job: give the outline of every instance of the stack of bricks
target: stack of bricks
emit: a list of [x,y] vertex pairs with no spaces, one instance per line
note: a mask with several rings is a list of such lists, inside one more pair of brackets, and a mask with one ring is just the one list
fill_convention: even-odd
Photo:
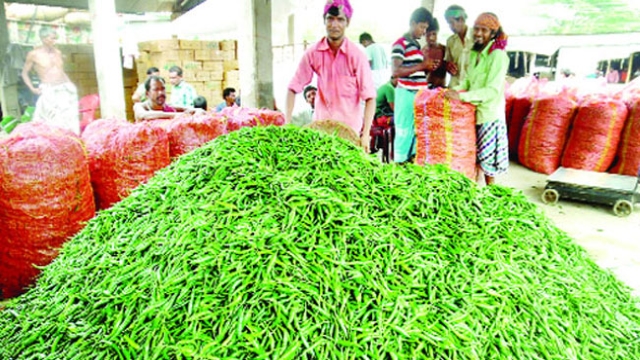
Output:
[[95,66],[94,54],[92,45],[77,45],[59,44],[57,46],[63,55],[64,63],[64,69],[66,73],[77,88],[79,98],[88,95],[98,93],[98,85]]
[[[223,88],[232,87],[239,91],[239,70],[237,56],[237,42],[233,40],[227,40],[219,42],[211,41],[183,40],[171,39],[144,42],[139,44],[140,55],[136,62],[138,81],[143,82],[147,77],[146,72],[148,68],[154,66],[160,69],[160,74],[168,83],[169,69],[174,65],[183,68],[183,79],[194,87],[198,94],[205,97],[210,107],[223,101],[222,96]],[[171,86],[167,85],[167,94],[171,93]]]
[[136,69],[134,64],[134,69],[127,69],[123,68],[123,78],[125,99],[126,109],[126,115],[128,120],[133,122],[135,118],[134,116],[133,107],[134,104],[132,98],[133,94],[137,88],[138,78]]
[[[77,87],[79,99],[87,95],[98,94],[98,84],[95,66],[94,50],[92,45],[70,44],[59,44],[57,46],[63,55],[64,61],[64,69],[71,81]],[[123,78],[127,119],[131,121],[134,119],[133,112],[133,103],[131,99],[137,85],[137,73],[135,69],[123,69]],[[96,113],[96,118],[100,117],[99,109]]]

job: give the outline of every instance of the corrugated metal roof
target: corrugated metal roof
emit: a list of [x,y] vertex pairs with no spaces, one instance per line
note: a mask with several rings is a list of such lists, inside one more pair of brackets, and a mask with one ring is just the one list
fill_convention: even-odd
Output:
[[[183,13],[205,1],[203,0],[115,0],[116,7],[116,11],[120,13],[134,13],[157,12],[174,12]],[[75,9],[88,9],[88,0],[5,0],[4,3],[18,3],[34,5],[54,6]]]

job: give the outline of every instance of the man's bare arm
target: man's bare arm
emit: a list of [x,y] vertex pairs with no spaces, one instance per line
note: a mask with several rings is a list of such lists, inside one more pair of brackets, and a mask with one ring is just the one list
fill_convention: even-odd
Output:
[[152,110],[147,110],[142,103],[136,103],[134,106],[134,114],[136,122],[143,121],[159,119],[172,119],[181,113],[177,112],[167,112]]
[[376,98],[370,98],[365,101],[364,118],[363,131],[361,137],[361,145],[367,154],[371,150],[369,149],[370,143],[370,134],[371,126],[375,112],[376,108]]
[[397,59],[393,59],[392,68],[392,75],[399,78],[403,77],[407,77],[414,73],[419,71],[423,71],[425,68],[424,64],[422,63],[407,67],[402,67],[403,60],[395,58]]
[[286,105],[285,122],[286,124],[290,124],[292,119],[292,115],[294,107],[295,101],[296,93],[290,89],[288,89],[286,100]]
[[28,87],[32,93],[39,95],[41,94],[41,91],[33,86],[33,84],[29,75],[31,70],[32,70],[35,63],[33,58],[34,56],[33,52],[29,52],[26,59],[21,75],[24,82]]

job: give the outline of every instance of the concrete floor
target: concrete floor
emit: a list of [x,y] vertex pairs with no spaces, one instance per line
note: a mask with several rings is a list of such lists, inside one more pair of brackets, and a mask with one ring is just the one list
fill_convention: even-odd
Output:
[[615,275],[633,289],[636,296],[640,296],[640,205],[636,204],[633,213],[627,217],[621,218],[614,215],[611,207],[563,200],[554,205],[542,204],[541,195],[546,184],[547,175],[536,173],[527,169],[520,165],[512,162],[508,173],[498,178],[498,183],[520,190],[533,202],[539,205],[550,219],[585,249],[601,267],[612,270]]

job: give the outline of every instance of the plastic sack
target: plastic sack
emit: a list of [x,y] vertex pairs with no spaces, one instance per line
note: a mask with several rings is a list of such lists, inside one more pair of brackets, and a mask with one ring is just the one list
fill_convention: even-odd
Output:
[[273,125],[278,126],[284,125],[285,121],[284,113],[277,111],[266,109],[259,109],[240,107],[226,107],[218,114],[223,115],[227,122],[227,132],[232,132],[244,127],[267,126]]
[[509,154],[511,159],[517,160],[518,154],[518,144],[522,128],[531,108],[533,100],[538,94],[543,83],[534,77],[524,77],[517,80],[505,90],[506,106],[505,112],[509,147]]
[[444,164],[474,180],[476,173],[476,127],[475,106],[456,100],[449,100],[444,97],[446,89],[435,89],[433,90],[422,90],[416,95],[415,104],[416,156],[415,162],[419,165],[432,164]]
[[577,106],[576,102],[569,96],[559,95],[555,96],[545,96],[534,101],[530,112],[524,124],[518,146],[518,158],[522,165],[536,172],[547,174],[553,173],[559,166],[569,131]]
[[92,182],[97,205],[99,209],[106,209],[127,196],[137,187],[148,180],[159,170],[170,164],[169,139],[166,131],[159,127],[147,122],[132,124],[122,120],[98,120],[88,125],[82,135],[88,151]]
[[604,172],[609,169],[615,157],[623,128],[628,114],[627,108],[624,102],[601,96],[597,96],[584,99],[579,106],[564,152],[561,163],[563,167],[592,171]]
[[518,149],[520,136],[526,119],[531,109],[533,101],[532,97],[526,96],[516,97],[511,99],[512,106],[511,115],[507,123],[508,141],[510,158],[516,160],[518,159]]
[[632,102],[626,124],[621,135],[621,140],[618,147],[617,156],[617,164],[612,168],[611,172],[624,175],[635,176],[637,175],[640,168],[640,96]]
[[640,99],[640,77],[636,77],[635,79],[627,84],[614,95],[614,98],[618,99],[626,103],[630,109],[635,105],[637,100]]
[[226,122],[222,116],[207,113],[190,116],[185,116],[177,118],[166,123],[166,129],[168,134],[170,150],[170,156],[172,159],[189,152],[226,133]]
[[257,126],[258,120],[255,114],[251,113],[248,108],[236,107],[226,107],[218,114],[223,115],[226,120],[227,124],[227,132],[236,131],[244,127],[252,127]]
[[95,215],[95,205],[90,180],[87,156],[81,140],[74,134],[68,131],[40,123],[29,123],[18,126],[11,136],[0,139],[0,232],[0,298],[9,298],[21,294],[27,286],[31,285],[40,271],[34,266],[43,266],[49,264],[56,256],[61,245],[82,229],[87,221]]
[[285,117],[283,113],[279,111],[272,110],[266,109],[260,109],[256,110],[256,114],[258,121],[259,126],[283,126],[285,123]]

